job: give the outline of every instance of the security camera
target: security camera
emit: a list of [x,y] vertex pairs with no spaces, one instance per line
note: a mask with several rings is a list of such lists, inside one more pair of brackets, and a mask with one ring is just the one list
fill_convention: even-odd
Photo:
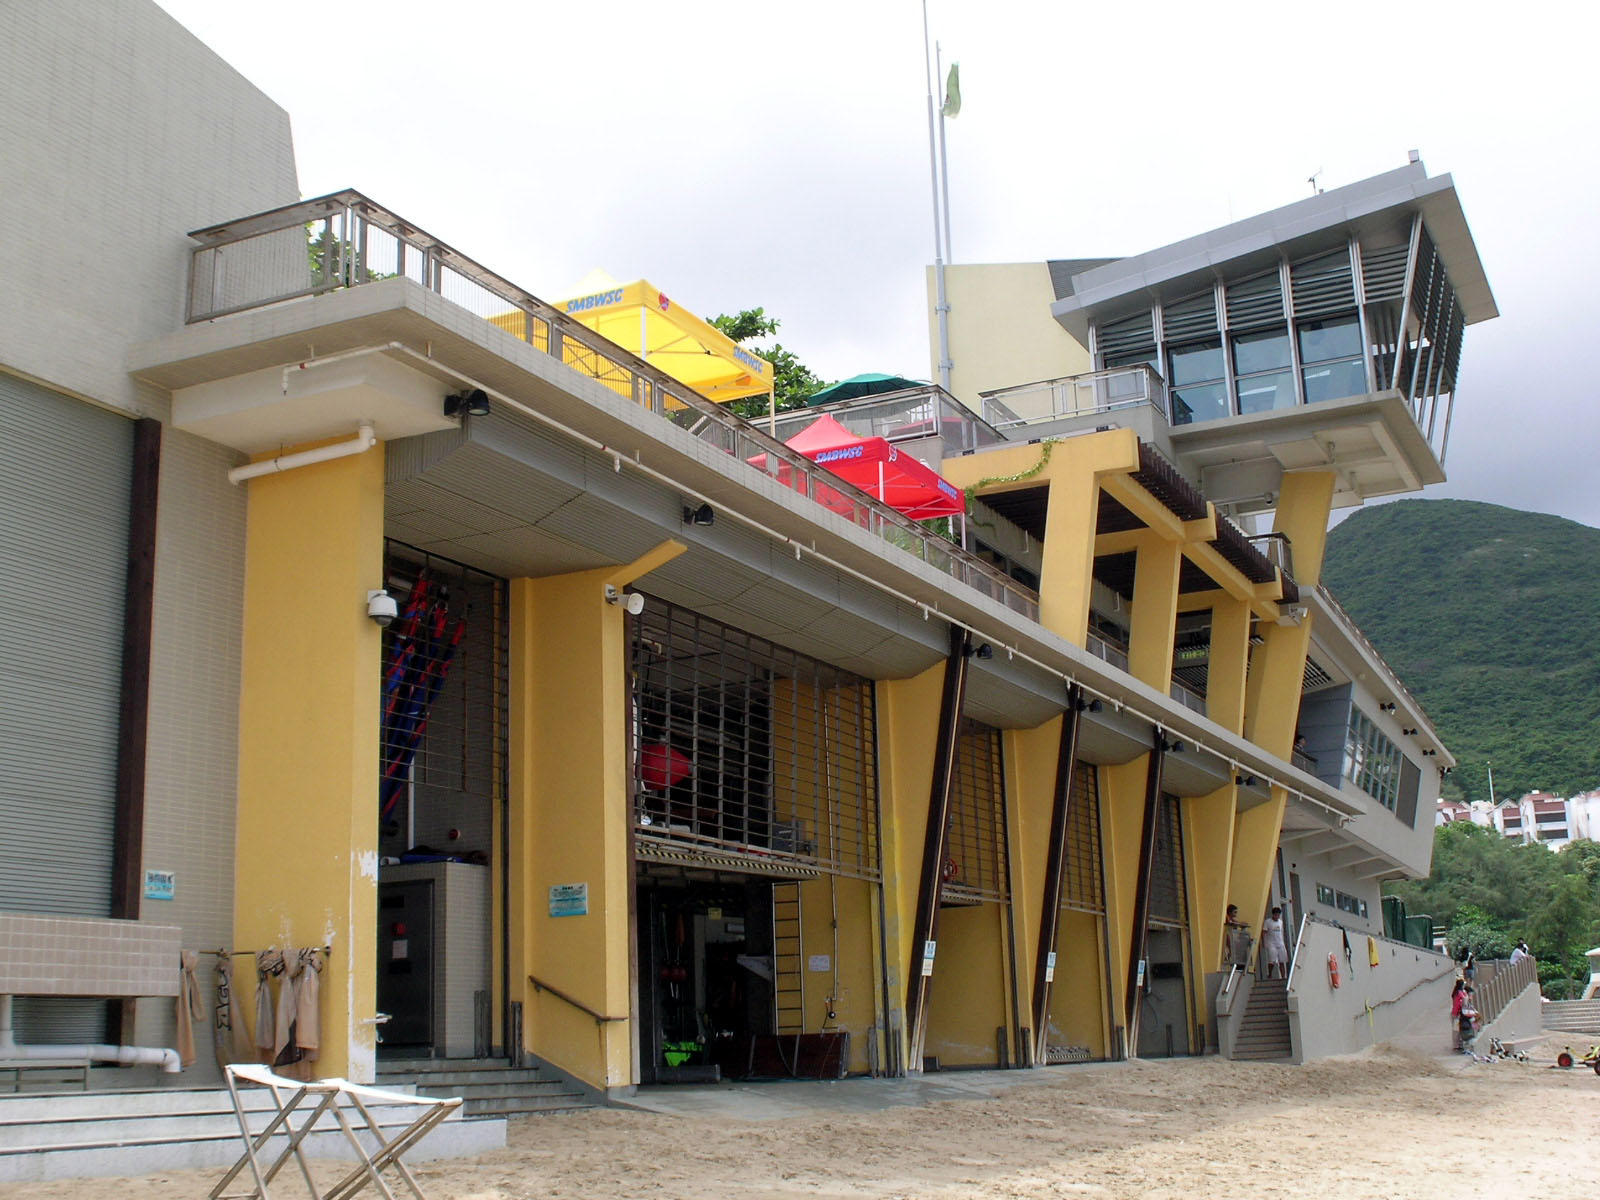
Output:
[[398,617],[398,606],[396,600],[384,589],[367,591],[367,616],[380,628],[387,628]]

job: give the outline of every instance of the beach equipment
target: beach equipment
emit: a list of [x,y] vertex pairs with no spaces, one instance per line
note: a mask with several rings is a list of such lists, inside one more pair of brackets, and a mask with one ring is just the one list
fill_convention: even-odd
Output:
[[831,403],[929,386],[925,381],[912,380],[898,375],[879,373],[863,373],[835,383],[812,394],[806,400],[806,406],[813,407]]
[[[225,1080],[243,1141],[243,1152],[209,1194],[212,1200],[271,1200],[270,1185],[291,1159],[295,1159],[313,1200],[346,1200],[371,1187],[389,1200],[395,1195],[381,1173],[392,1170],[418,1200],[427,1198],[403,1160],[404,1155],[463,1102],[459,1097],[436,1098],[367,1087],[336,1077],[307,1083],[289,1079],[255,1064],[236,1064],[225,1067]],[[353,1152],[356,1167],[325,1191],[317,1188],[305,1154],[304,1142],[320,1125],[331,1133],[334,1127],[342,1131]],[[392,1124],[387,1132],[371,1110],[379,1106],[418,1114],[395,1132]],[[240,1092],[246,1086],[266,1089],[273,1103],[269,1109],[251,1111]],[[247,1169],[254,1186],[248,1191],[226,1192],[226,1188]],[[251,1116],[268,1118],[259,1131],[251,1130]]]
[[383,681],[384,698],[379,803],[381,819],[388,819],[403,795],[430,716],[465,631],[465,619],[451,620],[447,593],[424,574],[419,575],[396,624]]

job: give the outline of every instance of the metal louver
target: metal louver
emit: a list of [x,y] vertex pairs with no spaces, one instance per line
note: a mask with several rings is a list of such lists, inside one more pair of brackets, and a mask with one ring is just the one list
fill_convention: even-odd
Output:
[[1218,317],[1214,292],[1209,290],[1202,294],[1163,306],[1163,338],[1170,345],[1199,340],[1215,336],[1218,329]]
[[1364,299],[1368,303],[1399,298],[1403,294],[1409,246],[1403,242],[1392,246],[1376,249],[1362,248],[1361,260],[1362,264]]
[[1285,319],[1280,279],[1277,271],[1227,285],[1226,290],[1226,316],[1230,330],[1240,330],[1283,323]]
[[1355,307],[1354,281],[1348,249],[1291,266],[1291,285],[1294,312],[1297,318],[1312,318],[1350,311]]
[[1123,356],[1155,351],[1153,311],[1145,310],[1132,316],[1096,326],[1096,346],[1104,361]]

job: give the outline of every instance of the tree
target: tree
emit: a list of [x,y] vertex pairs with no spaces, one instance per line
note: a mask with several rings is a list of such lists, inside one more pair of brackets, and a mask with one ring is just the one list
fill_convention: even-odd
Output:
[[[769,345],[751,345],[746,347],[772,363],[774,371],[776,410],[780,412],[803,407],[806,399],[826,384],[779,342],[774,341]],[[781,324],[778,319],[766,315],[762,307],[740,311],[737,315],[718,314],[710,323],[736,342],[743,344],[774,335]],[[768,413],[768,403],[765,397],[751,397],[728,404],[728,408],[749,420],[756,420]]]

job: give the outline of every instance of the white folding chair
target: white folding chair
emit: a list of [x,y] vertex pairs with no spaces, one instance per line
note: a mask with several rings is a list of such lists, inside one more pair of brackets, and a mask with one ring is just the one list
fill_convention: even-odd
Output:
[[[296,1159],[313,1200],[346,1200],[372,1185],[388,1200],[396,1200],[381,1172],[391,1168],[403,1181],[417,1200],[427,1199],[402,1157],[463,1102],[458,1098],[433,1098],[368,1087],[336,1078],[303,1083],[278,1076],[265,1067],[242,1064],[226,1067],[227,1084],[244,1141],[245,1151],[210,1193],[211,1200],[271,1200],[269,1185],[291,1158]],[[302,1145],[319,1121],[331,1115],[353,1149],[358,1166],[324,1192],[317,1190]],[[252,1133],[239,1086],[240,1081],[269,1089],[277,1110],[260,1133]],[[389,1137],[372,1110],[373,1106],[400,1107],[421,1111],[412,1121]],[[256,1185],[252,1191],[227,1193],[223,1190],[248,1167]],[[288,1139],[274,1160],[262,1167],[269,1141],[278,1135]],[[374,1146],[370,1151],[343,1106],[346,1102],[358,1115]],[[305,1108],[305,1101],[314,1098],[314,1105]]]

